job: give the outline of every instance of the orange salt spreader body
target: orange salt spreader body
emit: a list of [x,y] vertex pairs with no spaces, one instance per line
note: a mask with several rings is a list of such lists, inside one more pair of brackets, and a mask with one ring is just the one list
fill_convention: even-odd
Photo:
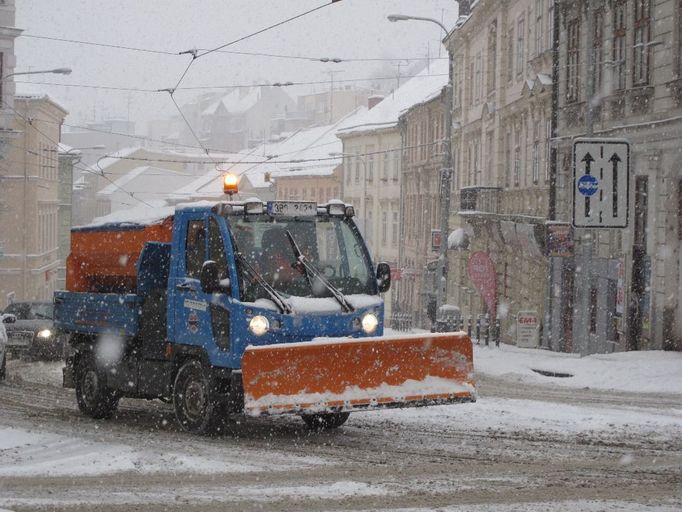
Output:
[[135,293],[137,277],[136,265],[145,243],[151,241],[170,242],[172,238],[173,217],[170,216],[155,224],[120,224],[89,228],[77,228],[71,231],[71,251],[66,262],[66,290],[76,292],[129,293]]

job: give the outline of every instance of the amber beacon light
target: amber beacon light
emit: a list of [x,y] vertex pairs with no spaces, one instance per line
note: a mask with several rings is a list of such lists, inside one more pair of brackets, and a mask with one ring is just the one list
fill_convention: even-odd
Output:
[[224,175],[223,182],[223,190],[225,194],[231,195],[238,193],[238,176],[229,173]]

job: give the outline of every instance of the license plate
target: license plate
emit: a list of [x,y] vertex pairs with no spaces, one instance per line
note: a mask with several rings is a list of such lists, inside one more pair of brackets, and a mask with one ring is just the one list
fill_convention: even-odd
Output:
[[313,202],[301,202],[279,201],[271,201],[267,203],[267,213],[272,216],[289,216],[293,217],[302,216],[313,216],[317,215],[317,203]]
[[8,333],[8,347],[25,347],[29,346],[33,338],[33,333]]

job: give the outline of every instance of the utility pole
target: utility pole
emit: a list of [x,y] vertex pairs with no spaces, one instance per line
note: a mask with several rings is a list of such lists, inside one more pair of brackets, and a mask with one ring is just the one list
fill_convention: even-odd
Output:
[[[595,231],[590,229],[581,229],[580,239],[582,262],[578,274],[580,275],[577,300],[578,306],[578,316],[574,312],[573,325],[573,332],[577,335],[577,339],[581,356],[588,355],[590,345],[591,303],[593,246],[595,242]],[[587,66],[586,89],[586,136],[591,138],[594,134],[594,118],[593,105],[595,93],[595,52],[593,39],[594,23],[594,11],[593,0],[586,0],[585,8],[586,24],[586,45]]]

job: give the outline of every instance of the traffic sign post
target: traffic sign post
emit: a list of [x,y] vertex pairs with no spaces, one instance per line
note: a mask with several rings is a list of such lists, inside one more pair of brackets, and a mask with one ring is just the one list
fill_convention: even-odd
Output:
[[624,228],[628,226],[629,206],[630,159],[629,142],[622,139],[577,138],[573,144],[573,174],[574,178],[573,197],[573,226],[580,228]]

